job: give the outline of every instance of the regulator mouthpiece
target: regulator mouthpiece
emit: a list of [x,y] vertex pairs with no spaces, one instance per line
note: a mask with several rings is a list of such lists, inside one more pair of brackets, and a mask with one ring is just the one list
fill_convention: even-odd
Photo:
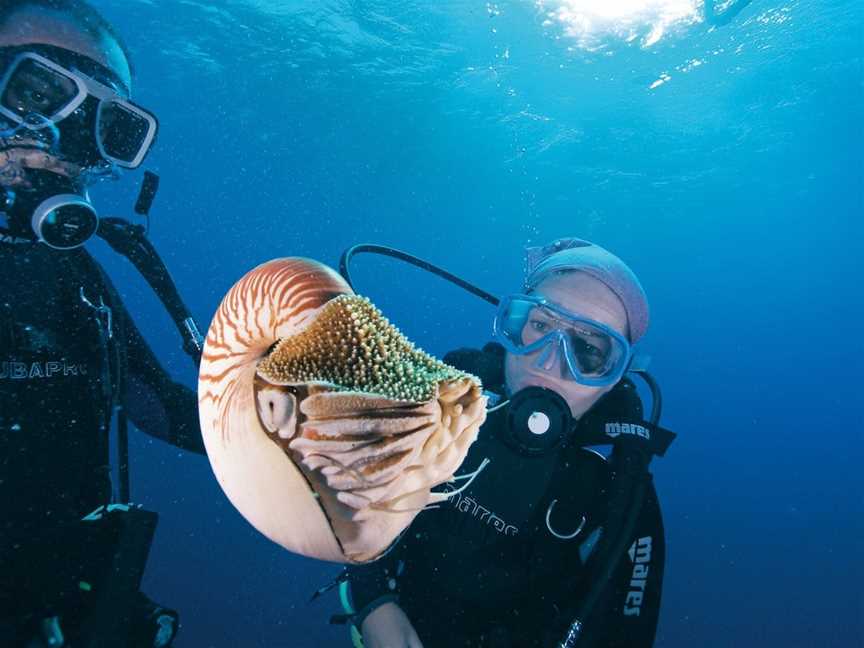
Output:
[[35,208],[31,222],[32,228],[38,239],[51,248],[65,250],[80,247],[97,232],[99,220],[95,209],[85,197],[73,194],[59,194],[46,199]]
[[63,250],[73,249],[82,245],[96,233],[99,223],[99,217],[87,194],[69,177],[42,169],[26,169],[27,188],[7,191],[5,205],[0,207],[5,213],[10,232],[15,235],[35,239],[54,249]]

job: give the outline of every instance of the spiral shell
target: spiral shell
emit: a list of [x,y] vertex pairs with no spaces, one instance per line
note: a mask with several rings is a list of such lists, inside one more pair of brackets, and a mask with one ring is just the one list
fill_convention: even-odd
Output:
[[426,505],[442,498],[430,489],[452,478],[485,418],[485,401],[477,378],[457,371],[416,348],[366,300],[357,296],[336,272],[313,260],[287,257],[266,263],[246,274],[226,295],[209,329],[199,374],[199,409],[203,437],[214,474],[231,502],[260,532],[292,552],[334,562],[366,562],[379,556]]

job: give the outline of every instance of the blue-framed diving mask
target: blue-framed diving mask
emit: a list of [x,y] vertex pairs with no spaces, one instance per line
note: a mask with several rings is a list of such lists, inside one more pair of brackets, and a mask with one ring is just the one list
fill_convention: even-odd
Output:
[[[571,312],[539,295],[516,294],[504,298],[500,303],[494,322],[494,334],[508,352],[518,355],[538,354],[534,366],[544,371],[551,365],[557,365],[563,378],[571,379],[580,384],[593,387],[604,387],[617,383],[628,369],[632,356],[632,347],[625,337],[607,325]],[[559,363],[554,363],[554,354],[558,354]]]

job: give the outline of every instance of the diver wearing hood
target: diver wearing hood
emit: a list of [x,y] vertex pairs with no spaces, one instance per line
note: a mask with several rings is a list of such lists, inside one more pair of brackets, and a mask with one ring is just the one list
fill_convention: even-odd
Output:
[[[156,515],[128,505],[121,486],[117,506],[103,507],[112,501],[109,455],[111,420],[121,409],[140,430],[186,450],[202,454],[196,393],[169,378],[141,336],[107,276],[83,246],[101,225],[85,189],[92,179],[118,168],[138,168],[157,134],[155,117],[129,100],[130,68],[121,43],[104,19],[81,0],[20,0],[0,3],[0,224],[0,364],[0,590],[0,635],[4,646],[59,646],[64,645],[167,646],[177,628],[177,614],[154,604],[137,590]],[[138,534],[143,538],[137,558],[119,551],[120,540]],[[136,572],[122,586],[104,572]],[[122,609],[111,604],[122,600],[129,604]],[[126,467],[121,460],[118,469],[122,478]]]
[[[495,340],[481,350],[461,349],[448,354],[444,361],[478,376],[490,394],[489,415],[458,474],[476,474],[469,486],[435,510],[420,514],[398,542],[377,562],[347,568],[340,594],[356,645],[418,648],[651,647],[659,614],[665,547],[660,507],[647,467],[651,454],[663,454],[674,435],[643,419],[642,403],[626,372],[633,367],[633,346],[648,329],[648,304],[638,279],[620,259],[600,247],[578,239],[565,239],[528,251],[528,271],[523,291],[500,300],[494,326]],[[608,458],[589,447],[614,444]]]

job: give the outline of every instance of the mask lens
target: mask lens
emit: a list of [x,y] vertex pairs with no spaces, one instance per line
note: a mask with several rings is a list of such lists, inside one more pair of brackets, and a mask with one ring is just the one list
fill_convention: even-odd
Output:
[[25,58],[13,70],[0,98],[0,105],[8,111],[20,116],[23,121],[27,115],[35,113],[52,120],[78,97],[79,89],[73,79],[33,59]]
[[586,376],[595,377],[604,375],[615,367],[616,361],[621,359],[623,351],[620,347],[620,343],[614,340],[606,333],[589,325],[575,325],[568,328],[566,332],[572,355],[581,373]]
[[98,129],[98,134],[105,157],[129,164],[133,163],[147,143],[148,138],[154,125],[152,121],[142,114],[125,105],[114,102],[105,102],[101,108]]
[[526,300],[511,299],[504,306],[498,317],[499,333],[515,348],[522,349],[543,337],[540,326],[531,324],[532,315],[541,310],[533,303]]

